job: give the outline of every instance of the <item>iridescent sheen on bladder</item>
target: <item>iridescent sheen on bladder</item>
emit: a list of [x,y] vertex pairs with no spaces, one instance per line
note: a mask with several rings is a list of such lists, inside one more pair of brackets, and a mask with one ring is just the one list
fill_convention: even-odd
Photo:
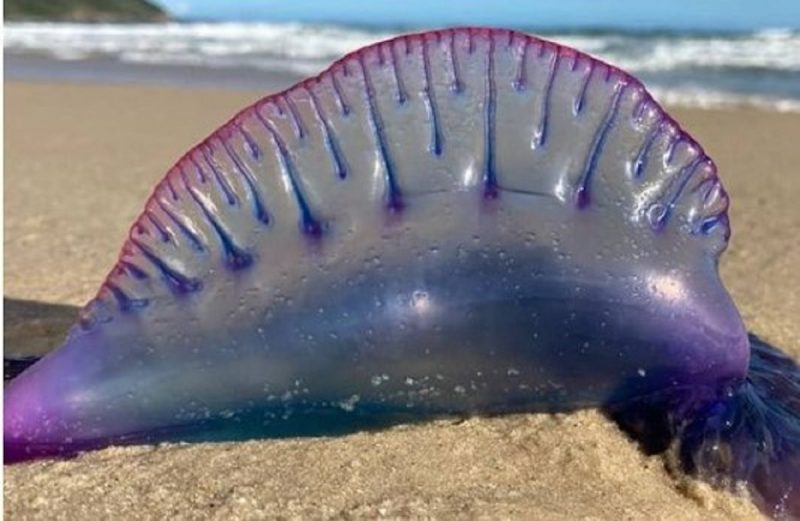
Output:
[[[798,372],[794,363],[759,347],[757,377],[747,379],[751,347],[744,326],[717,273],[717,260],[728,240],[727,196],[705,151],[656,104],[638,81],[610,66],[571,49],[510,31],[463,29],[404,36],[347,55],[322,74],[244,109],[176,163],[154,190],[97,297],[88,304],[63,346],[17,378],[6,392],[5,444],[7,460],[62,454],[117,443],[214,436],[221,429],[246,437],[285,434],[311,417],[314,433],[332,432],[349,418],[367,423],[381,417],[607,407],[629,420],[655,403],[675,432],[684,435],[686,466],[749,481],[757,498],[768,508],[800,512]],[[712,445],[729,447],[733,458],[750,458],[746,471],[723,467],[707,453]],[[784,386],[763,395],[758,391],[779,383]]]

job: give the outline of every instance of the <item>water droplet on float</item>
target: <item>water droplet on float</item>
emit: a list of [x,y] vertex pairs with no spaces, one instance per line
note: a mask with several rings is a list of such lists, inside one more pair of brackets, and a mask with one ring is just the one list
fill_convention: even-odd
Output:
[[384,373],[385,374],[376,375],[371,378],[371,382],[373,386],[379,386],[384,382],[389,380],[389,376],[388,375]]
[[347,412],[351,412],[355,410],[356,405],[360,399],[360,395],[354,394],[350,398],[341,401],[336,404],[343,410]]
[[658,203],[651,205],[647,212],[647,219],[650,225],[654,227],[660,227],[662,224],[667,214],[668,208],[666,205]]
[[416,290],[412,292],[410,302],[411,307],[419,314],[426,314],[430,310],[432,303],[428,292],[421,290]]

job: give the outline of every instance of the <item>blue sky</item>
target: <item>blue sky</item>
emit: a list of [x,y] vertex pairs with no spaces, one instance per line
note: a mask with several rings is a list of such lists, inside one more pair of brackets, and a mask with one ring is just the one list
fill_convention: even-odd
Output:
[[605,27],[721,30],[744,30],[774,27],[800,28],[800,0],[524,0],[234,0],[155,0],[180,18],[193,19],[335,22],[377,25],[420,25],[424,26],[470,24],[503,25],[522,27]]

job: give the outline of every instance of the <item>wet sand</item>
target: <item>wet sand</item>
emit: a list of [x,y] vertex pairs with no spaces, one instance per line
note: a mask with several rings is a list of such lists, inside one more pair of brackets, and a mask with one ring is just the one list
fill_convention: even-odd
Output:
[[[664,456],[646,456],[614,424],[593,410],[567,415],[525,415],[487,419],[449,420],[334,438],[108,449],[66,462],[43,462],[5,467],[4,508],[7,519],[199,519],[395,517],[471,517],[560,519],[749,519],[759,516],[748,501],[670,472]],[[183,152],[260,94],[251,92],[13,82],[5,82],[5,350],[14,355],[38,353],[58,345],[79,307],[91,297],[113,263],[131,221],[136,217],[155,182]],[[671,111],[716,161],[733,202],[731,213],[734,235],[721,266],[723,277],[751,331],[800,358],[800,269],[800,207],[800,145],[800,115],[733,109]]]

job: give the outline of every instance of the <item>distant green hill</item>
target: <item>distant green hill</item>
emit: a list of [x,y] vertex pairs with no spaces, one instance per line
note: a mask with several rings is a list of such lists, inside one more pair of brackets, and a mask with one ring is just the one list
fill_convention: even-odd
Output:
[[162,22],[169,20],[168,15],[161,9],[147,0],[4,0],[4,15],[6,21],[42,21],[75,22]]

